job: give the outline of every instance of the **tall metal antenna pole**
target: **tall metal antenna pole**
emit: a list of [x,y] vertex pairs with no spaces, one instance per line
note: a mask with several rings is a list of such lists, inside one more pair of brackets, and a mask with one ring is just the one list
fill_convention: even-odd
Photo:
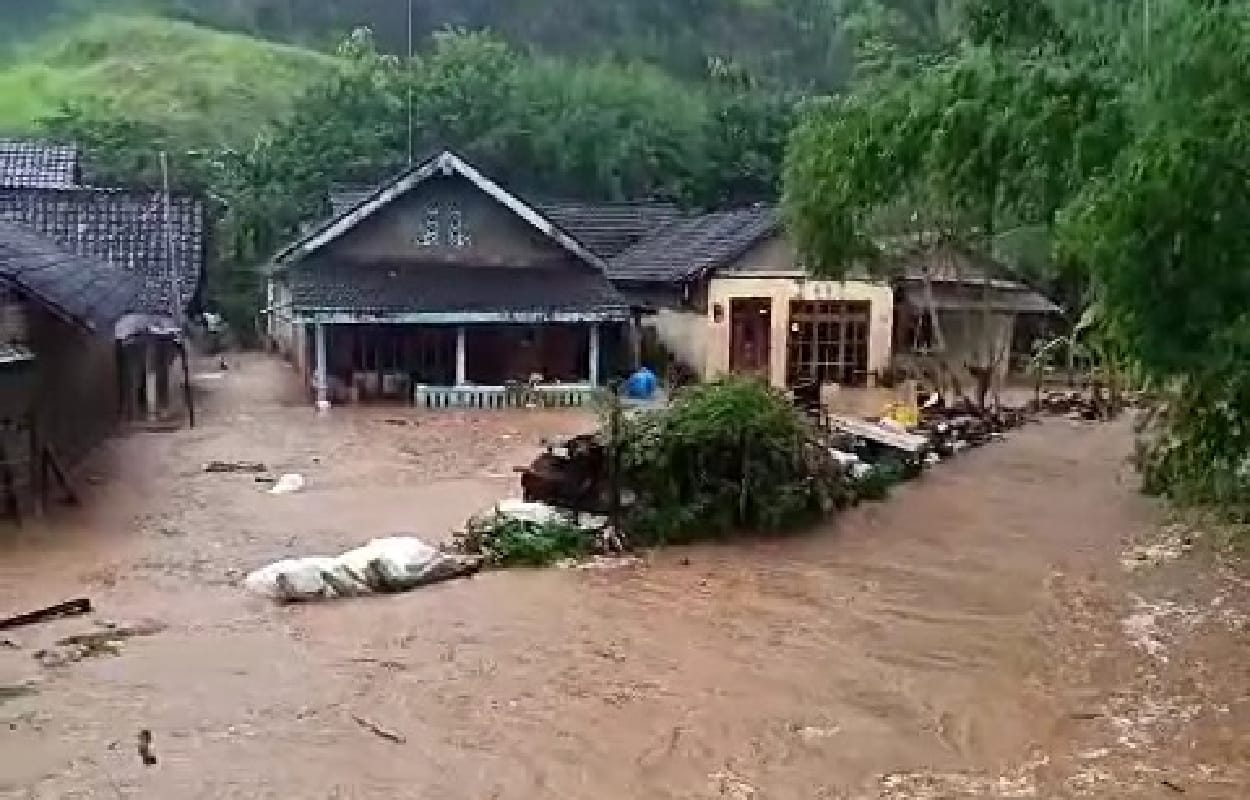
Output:
[[166,151],[162,150],[159,154],[162,178],[163,227],[165,236],[165,252],[168,265],[171,312],[174,322],[180,329],[182,324],[182,311],[179,272],[175,254],[175,247],[172,223],[172,207],[168,159]]
[[413,112],[413,84],[412,63],[414,52],[414,31],[413,0],[407,0],[407,61],[405,67],[405,76],[407,92],[407,161],[409,165],[413,164],[415,143],[415,138]]

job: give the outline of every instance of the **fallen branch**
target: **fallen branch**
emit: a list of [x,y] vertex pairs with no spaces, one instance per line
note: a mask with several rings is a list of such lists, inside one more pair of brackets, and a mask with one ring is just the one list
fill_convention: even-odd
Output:
[[79,598],[48,607],[2,619],[0,619],[0,631],[44,622],[63,617],[78,616],[92,612],[92,606],[90,600],[86,598]]
[[406,738],[400,734],[390,731],[356,714],[352,714],[351,717],[357,724],[379,737],[396,744],[406,744]]

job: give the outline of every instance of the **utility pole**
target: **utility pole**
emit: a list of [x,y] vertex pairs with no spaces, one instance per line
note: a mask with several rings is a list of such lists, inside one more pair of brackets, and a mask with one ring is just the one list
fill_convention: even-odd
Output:
[[[162,177],[162,197],[165,255],[168,263],[171,318],[176,329],[175,344],[179,351],[183,368],[184,400],[186,404],[190,428],[195,428],[195,411],[191,385],[188,348],[183,329],[184,325],[180,281],[180,272],[177,260],[173,227],[172,199],[167,151],[162,150],[159,155]],[[148,353],[155,355],[155,349],[150,349]],[[148,347],[154,348],[153,344],[149,342]]]
[[413,110],[413,83],[412,64],[414,52],[414,23],[413,0],[407,0],[407,60],[404,71],[407,91],[407,105],[406,109],[407,119],[407,162],[410,166],[414,161],[415,138]]
[[180,330],[182,326],[182,313],[180,284],[172,223],[172,206],[168,160],[166,151],[162,150],[159,155],[162,177],[163,226],[165,243],[165,254],[167,259],[171,317]]

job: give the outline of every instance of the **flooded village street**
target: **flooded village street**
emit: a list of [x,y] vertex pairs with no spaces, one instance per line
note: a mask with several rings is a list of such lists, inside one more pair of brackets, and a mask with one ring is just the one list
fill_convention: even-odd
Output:
[[[1242,798],[1250,796],[1250,584],[1198,554],[1145,570],[1125,570],[1126,549],[1170,531],[1157,507],[1137,494],[1127,466],[1129,426],[1046,421],[934,469],[883,503],[862,506],[801,537],[663,550],[630,567],[607,570],[502,571],[393,596],[284,607],[247,595],[239,585],[244,573],[281,557],[335,553],[393,532],[441,541],[470,514],[517,490],[512,467],[531,458],[540,440],[593,426],[592,416],[566,411],[417,413],[410,409],[337,409],[321,418],[293,393],[279,361],[248,355],[214,378],[200,376],[201,424],[195,430],[134,434],[113,440],[90,467],[84,507],[5,534],[0,543],[0,611],[12,613],[89,595],[95,614],[0,633],[0,798],[472,798],[953,798],[957,797]],[[126,640],[116,653],[45,666],[33,655],[60,637],[96,628],[96,620],[160,622],[162,630]],[[309,481],[301,493],[271,497],[251,475],[204,473],[208,461],[263,461],[273,473],[299,472]],[[141,764],[134,737],[150,729],[156,765]]]

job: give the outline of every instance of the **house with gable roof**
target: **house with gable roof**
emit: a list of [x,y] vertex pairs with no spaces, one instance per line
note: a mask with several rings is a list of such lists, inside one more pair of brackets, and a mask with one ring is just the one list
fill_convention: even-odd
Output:
[[334,214],[274,256],[269,283],[269,335],[297,366],[319,407],[354,399],[393,398],[429,405],[501,406],[518,401],[524,390],[527,401],[579,406],[624,360],[631,307],[607,279],[607,262],[538,207],[506,189],[452,152],[445,151],[416,164],[374,189],[340,201]]
[[182,321],[199,300],[210,241],[204,203],[193,195],[126,188],[105,188],[82,185],[79,152],[72,146],[32,141],[0,140],[0,222],[18,223],[68,252],[114,268],[120,279],[132,280],[137,289],[113,333],[121,352],[124,409],[128,417],[152,416],[172,406],[172,371],[176,354],[181,350]]
[[759,206],[686,216],[672,220],[609,260],[609,277],[632,302],[651,310],[643,324],[664,347],[701,379],[725,373],[758,375],[779,389],[812,383],[859,387],[875,385],[937,353],[948,369],[961,370],[984,359],[991,349],[1000,375],[1005,375],[1017,320],[1050,317],[1060,309],[1048,299],[1012,278],[1004,264],[936,242],[900,246],[883,241],[885,268],[879,277],[854,272],[840,281],[809,276],[774,207]]
[[274,258],[269,307],[271,336],[297,365],[320,405],[339,400],[387,397],[431,405],[507,405],[512,387],[526,382],[564,402],[578,403],[611,372],[621,372],[640,361],[640,339],[648,338],[700,379],[728,373],[755,375],[780,388],[816,383],[866,387],[891,378],[906,356],[934,350],[926,331],[939,321],[949,363],[970,362],[986,346],[983,306],[985,275],[992,275],[992,347],[1009,348],[1016,317],[1055,313],[1055,304],[1006,276],[1002,265],[947,258],[935,248],[891,254],[894,273],[882,278],[856,274],[839,281],[809,276],[772,205],[691,214],[670,203],[645,201],[606,203],[543,199],[527,201],[498,185],[454,153],[444,152],[414,166],[379,187],[339,190],[331,196],[332,215]]

